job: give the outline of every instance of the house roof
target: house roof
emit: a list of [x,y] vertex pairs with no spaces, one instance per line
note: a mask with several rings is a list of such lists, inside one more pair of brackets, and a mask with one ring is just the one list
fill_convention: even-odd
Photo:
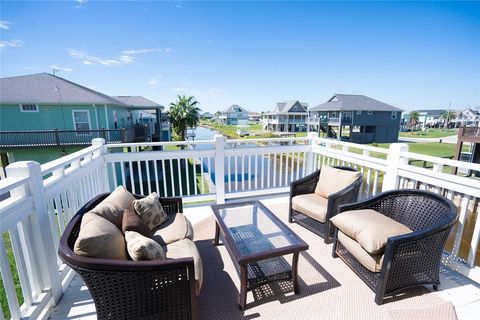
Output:
[[283,112],[287,112],[297,103],[299,103],[305,110],[306,111],[308,107],[308,104],[306,103],[302,103],[297,100],[292,100],[288,101],[278,102],[275,108],[274,112],[280,113]]
[[67,104],[74,103],[103,104],[112,104],[126,106],[125,104],[107,95],[80,85],[57,76],[46,73],[39,73],[30,75],[10,77],[0,79],[0,103],[47,103],[58,104],[63,103]]
[[315,106],[308,111],[351,111],[355,110],[368,111],[404,111],[401,109],[391,105],[374,99],[363,95],[338,94],[334,94],[328,101],[322,104]]
[[235,105],[232,105],[228,108],[225,110],[221,112],[224,113],[234,113],[238,112],[234,110],[234,108],[238,108],[242,111],[240,112],[244,112],[248,113],[248,111],[247,110],[243,108],[238,105],[234,104]]
[[129,106],[139,108],[156,108],[161,107],[161,105],[154,102],[141,96],[113,96],[114,99],[119,101]]

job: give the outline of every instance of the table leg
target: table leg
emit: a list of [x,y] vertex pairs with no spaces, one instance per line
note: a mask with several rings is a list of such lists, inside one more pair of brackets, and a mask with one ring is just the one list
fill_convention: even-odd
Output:
[[296,252],[293,254],[292,265],[292,279],[294,290],[294,294],[298,294],[299,293],[298,276],[298,262],[299,254],[300,253]]
[[220,231],[219,227],[218,222],[215,222],[215,232],[214,245],[217,246],[218,246],[219,242],[219,235]]
[[239,305],[240,309],[245,309],[246,305],[247,285],[247,266],[245,265],[240,265],[240,288],[239,301]]

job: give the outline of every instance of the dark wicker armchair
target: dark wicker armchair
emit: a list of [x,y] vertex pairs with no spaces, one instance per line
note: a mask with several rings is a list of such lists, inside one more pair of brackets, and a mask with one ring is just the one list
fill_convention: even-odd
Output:
[[[314,193],[316,187],[319,180],[321,169],[320,169],[301,179],[291,182],[290,189],[289,214],[289,222],[295,222],[324,238],[324,243],[331,243],[333,236],[333,230],[331,226],[330,219],[338,213],[338,207],[343,204],[355,202],[357,199],[362,181],[362,175],[353,183],[344,189],[328,197],[327,211],[325,224],[308,216],[303,213],[292,208],[292,198],[299,195]],[[336,166],[333,168],[355,172],[357,171],[353,168],[342,166]]]
[[383,301],[385,296],[394,294],[400,290],[415,286],[432,284],[436,291],[439,282],[439,271],[442,255],[447,238],[457,218],[457,208],[452,202],[444,197],[430,192],[417,190],[397,190],[382,193],[365,201],[340,206],[340,213],[351,210],[372,209],[406,226],[414,232],[388,238],[385,250],[380,272],[373,272],[367,269],[349,253],[338,239],[338,229],[332,224],[334,231],[333,257],[340,257],[375,293],[375,302],[380,305]]
[[[83,214],[89,211],[110,194],[106,193],[98,196],[81,208],[68,224],[60,240],[59,255],[61,259],[81,276],[92,295],[95,305],[98,319],[195,319],[197,311],[195,288],[194,263],[193,258],[169,259],[150,261],[129,261],[89,258],[75,254],[73,248],[78,235]],[[159,198],[166,214],[174,214],[182,211],[182,198]]]

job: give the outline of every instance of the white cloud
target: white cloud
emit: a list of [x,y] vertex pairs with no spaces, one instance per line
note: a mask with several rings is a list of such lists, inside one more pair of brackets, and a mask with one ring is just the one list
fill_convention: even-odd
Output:
[[50,68],[55,69],[60,71],[71,72],[73,71],[73,69],[59,66],[60,65],[50,65]]
[[158,52],[162,52],[162,49],[154,48],[141,48],[143,49],[138,49],[126,50],[122,52],[123,54],[128,55],[133,55],[147,53]]
[[0,20],[0,29],[9,29],[11,24],[10,22],[4,20]]
[[73,0],[77,3],[76,8],[80,8],[85,5],[90,1],[88,0]]
[[0,49],[5,49],[9,47],[14,48],[22,47],[25,45],[23,41],[21,40],[16,39],[14,40],[4,40],[0,41]]
[[87,54],[86,52],[74,49],[68,49],[67,51],[70,57],[75,58],[82,60],[82,63],[86,65],[93,65],[98,64],[106,66],[118,66],[127,65],[133,62],[134,58],[130,56],[126,55],[121,55],[117,58],[104,58]]
[[160,83],[160,81],[156,79],[148,81],[148,85],[153,86],[158,86]]
[[157,87],[157,86],[161,85],[161,81],[159,81],[163,78],[162,77],[161,75],[158,75],[147,82],[148,85],[153,87]]
[[93,65],[98,64],[106,66],[116,66],[129,65],[137,60],[137,55],[141,54],[157,52],[164,52],[168,53],[174,50],[171,48],[160,49],[156,48],[143,48],[141,49],[137,49],[125,50],[120,53],[117,57],[113,58],[105,58],[91,55],[83,51],[75,49],[66,49],[70,57],[75,58],[82,60],[82,63],[86,65]]

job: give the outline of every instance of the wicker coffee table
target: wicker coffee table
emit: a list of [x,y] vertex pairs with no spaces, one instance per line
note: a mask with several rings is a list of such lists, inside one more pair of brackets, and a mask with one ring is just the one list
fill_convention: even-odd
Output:
[[[214,244],[218,246],[220,233],[223,235],[224,243],[238,271],[241,282],[240,286],[239,305],[243,310],[246,306],[246,295],[248,291],[265,284],[275,281],[292,280],[295,295],[299,292],[297,274],[299,252],[306,250],[310,247],[259,201],[247,201],[229,204],[211,205],[216,219],[216,226]],[[289,254],[293,254],[292,264],[290,265],[283,256]]]

